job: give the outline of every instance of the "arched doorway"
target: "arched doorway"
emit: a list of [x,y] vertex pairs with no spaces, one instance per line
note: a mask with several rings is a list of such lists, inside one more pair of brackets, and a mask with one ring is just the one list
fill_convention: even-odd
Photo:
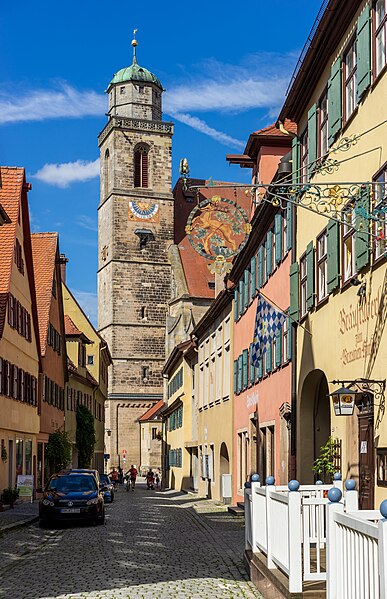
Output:
[[298,436],[297,477],[301,484],[309,484],[314,482],[314,475],[312,468],[314,461],[320,452],[320,447],[325,444],[330,435],[331,425],[328,382],[323,371],[317,369],[310,372],[305,379],[303,385],[301,394],[298,425]]
[[226,445],[223,441],[220,448],[220,477],[224,474],[229,474],[230,470],[229,469],[230,465],[229,460],[229,455],[228,450]]

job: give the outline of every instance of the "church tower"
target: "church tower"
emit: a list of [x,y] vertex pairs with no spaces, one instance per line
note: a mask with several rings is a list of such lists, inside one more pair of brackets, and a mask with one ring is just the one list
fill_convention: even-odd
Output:
[[98,325],[100,334],[108,343],[113,361],[109,374],[109,393],[105,413],[107,434],[105,438],[106,452],[110,454],[109,467],[140,465],[140,429],[138,418],[163,397],[163,382],[162,371],[165,359],[165,330],[167,303],[171,298],[171,267],[168,257],[168,248],[173,242],[172,149],[173,123],[162,121],[162,85],[156,76],[138,64],[136,54],[137,42],[133,39],[133,64],[116,72],[108,87],[108,121],[98,138],[100,150],[100,202],[98,212]]

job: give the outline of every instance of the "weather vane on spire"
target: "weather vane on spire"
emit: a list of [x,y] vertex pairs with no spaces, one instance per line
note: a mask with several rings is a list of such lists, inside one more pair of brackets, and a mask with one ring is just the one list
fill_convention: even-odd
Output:
[[133,64],[135,64],[137,63],[136,56],[136,48],[138,44],[138,42],[136,39],[136,35],[138,30],[137,28],[133,30],[133,39],[131,43],[131,44],[133,48]]

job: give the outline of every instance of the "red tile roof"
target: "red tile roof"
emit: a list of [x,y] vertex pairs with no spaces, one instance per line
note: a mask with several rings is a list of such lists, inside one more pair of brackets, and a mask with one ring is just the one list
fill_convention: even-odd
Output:
[[25,182],[24,173],[24,169],[20,168],[1,167],[1,174],[0,201],[11,222],[0,227],[0,247],[1,251],[0,270],[0,293],[8,293],[10,284],[13,256],[18,218],[20,207],[23,184]]
[[39,329],[41,350],[41,354],[45,356],[47,340],[47,334],[49,322],[49,315],[52,297],[52,289],[55,265],[55,261],[58,242],[58,233],[36,233],[31,235],[33,261],[37,303]]
[[66,336],[78,336],[82,335],[82,333],[76,326],[70,317],[66,314],[64,317],[65,323],[65,332]]
[[144,422],[151,419],[154,415],[157,415],[157,413],[164,405],[164,400],[162,399],[153,406],[138,419],[140,422]]
[[[256,131],[255,130],[254,135],[267,136],[286,136],[286,133],[283,133],[280,129],[276,127],[275,123],[274,123],[264,128]],[[284,129],[293,135],[297,135],[297,124],[286,118],[284,124]]]

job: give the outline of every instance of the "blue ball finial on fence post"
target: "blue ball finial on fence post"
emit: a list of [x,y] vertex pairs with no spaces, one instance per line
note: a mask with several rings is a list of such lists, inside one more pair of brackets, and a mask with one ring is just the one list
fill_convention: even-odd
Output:
[[319,480],[318,480],[314,483],[317,485],[323,485],[323,481]]
[[300,484],[297,480],[291,480],[290,482],[289,480],[288,487],[289,491],[294,492],[299,490]]
[[340,472],[335,472],[333,476],[333,480],[335,481],[339,481],[342,480],[342,476]]
[[272,476],[267,476],[266,479],[266,485],[271,486],[275,484],[275,478]]
[[380,511],[383,517],[383,518],[387,518],[387,499],[386,499],[382,501],[380,505]]
[[250,478],[251,482],[260,482],[260,477],[258,473],[253,473],[255,474],[252,474]]
[[342,493],[341,490],[336,487],[332,487],[328,492],[328,497],[329,501],[333,503],[339,503],[342,497]]
[[356,487],[356,483],[354,479],[347,479],[345,482],[345,487],[347,491],[350,491],[355,490]]
[[251,483],[248,481],[244,483],[244,488],[251,488]]

